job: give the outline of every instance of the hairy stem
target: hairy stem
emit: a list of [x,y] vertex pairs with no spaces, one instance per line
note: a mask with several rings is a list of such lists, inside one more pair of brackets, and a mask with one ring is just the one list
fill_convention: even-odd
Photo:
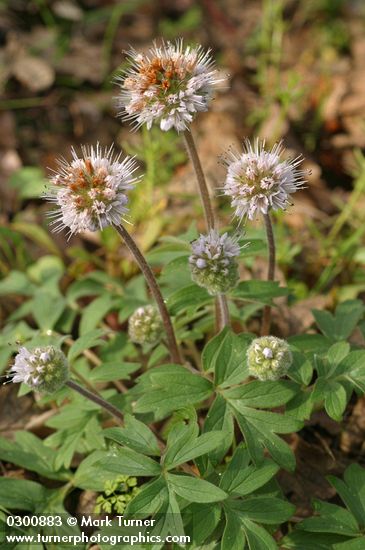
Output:
[[93,392],[98,395],[99,395],[99,393],[97,389],[82,375],[72,366],[70,366],[70,370],[75,377],[79,379],[80,382],[83,383],[86,388],[92,392]]
[[[187,151],[195,172],[200,196],[205,218],[206,224],[208,231],[215,228],[216,224],[214,213],[206,181],[192,133],[192,131],[187,130],[183,132],[184,141]],[[221,295],[216,298],[217,324],[219,330],[230,324],[227,300],[225,295]]]
[[[272,224],[269,212],[268,214],[264,214],[264,218],[267,237],[268,248],[269,256],[269,262],[267,280],[270,281],[274,281],[275,271],[275,264],[276,254],[275,243]],[[261,336],[269,335],[271,326],[271,306],[265,306],[263,314],[262,324],[261,329]]]
[[217,301],[219,305],[220,313],[220,328],[222,328],[226,326],[230,326],[230,318],[227,300],[226,296],[222,294],[221,294],[217,296]]
[[123,423],[123,414],[113,405],[104,399],[99,395],[81,386],[76,382],[72,380],[69,380],[65,383],[68,387],[76,391],[88,399],[92,401],[107,411],[119,421]]
[[195,172],[197,181],[207,227],[209,231],[215,227],[215,219],[207,185],[198,154],[193,136],[191,131],[187,130],[183,132],[185,144],[187,151]]
[[171,358],[174,363],[183,364],[180,354],[170,316],[169,314],[159,287],[154,275],[149,265],[146,261],[142,253],[133,239],[123,225],[115,227],[135,259],[144,276],[158,307],[164,326],[166,332],[167,342]]

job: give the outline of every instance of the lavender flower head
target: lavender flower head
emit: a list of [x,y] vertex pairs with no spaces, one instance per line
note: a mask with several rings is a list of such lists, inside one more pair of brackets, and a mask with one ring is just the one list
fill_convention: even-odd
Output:
[[137,166],[133,158],[127,157],[122,161],[119,155],[114,155],[113,147],[102,149],[97,143],[96,147],[82,147],[82,158],[78,157],[74,149],[71,149],[73,159],[69,163],[64,159],[59,159],[59,171],[50,179],[50,187],[44,197],[59,207],[50,213],[50,217],[54,218],[50,225],[55,225],[55,231],[60,231],[66,227],[69,228],[70,235],[88,230],[93,231],[104,228],[110,225],[120,225],[124,216],[128,211],[128,197],[127,192],[134,187],[137,179],[134,175]]
[[207,111],[212,94],[214,85],[221,80],[217,76],[217,72],[214,68],[214,63],[210,55],[210,50],[204,51],[201,46],[195,47],[188,46],[184,47],[182,38],[174,43],[163,41],[160,46],[155,43],[146,54],[137,52],[133,50],[129,51],[130,69],[116,80],[120,83],[121,91],[117,100],[120,113],[124,119],[133,121],[137,128],[146,123],[148,130],[155,121],[160,125],[161,130],[167,131],[173,127],[179,132],[187,129],[198,111]]
[[212,229],[207,235],[202,235],[192,243],[192,253],[189,259],[190,268],[193,281],[200,286],[206,288],[210,295],[218,295],[226,292],[236,286],[239,278],[237,261],[234,259],[240,254],[240,247],[236,239],[231,237],[226,233],[220,236],[217,230]]
[[155,307],[151,305],[137,308],[129,319],[128,326],[128,333],[132,342],[140,344],[156,344],[161,338],[163,329],[163,325],[161,317],[159,313]]
[[288,344],[285,340],[272,336],[264,336],[253,340],[247,351],[248,368],[250,375],[262,381],[269,380],[277,380],[286,374],[293,361],[293,357]]
[[284,149],[281,143],[276,144],[271,150],[265,150],[265,142],[257,139],[253,145],[246,139],[243,154],[231,153],[226,162],[228,167],[226,180],[223,189],[224,194],[231,197],[231,204],[235,211],[235,215],[241,220],[245,218],[252,220],[258,213],[267,214],[269,210],[285,209],[288,205],[290,195],[303,187],[305,171],[297,169],[302,161],[301,156],[289,161],[281,159]]
[[30,350],[24,347],[21,347],[10,370],[10,374],[13,383],[25,383],[33,389],[42,393],[53,393],[62,387],[69,378],[69,372],[67,360],[62,351],[52,346],[41,347]]

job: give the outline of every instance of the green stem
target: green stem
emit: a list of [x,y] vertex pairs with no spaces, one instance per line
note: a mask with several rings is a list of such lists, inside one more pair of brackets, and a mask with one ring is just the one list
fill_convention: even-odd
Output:
[[[269,262],[267,280],[270,281],[274,281],[275,271],[276,252],[275,247],[275,243],[272,224],[269,212],[268,214],[264,214],[265,227],[266,229],[268,246],[269,256]],[[261,336],[269,335],[271,326],[271,306],[265,306],[263,314],[262,324],[261,329]]]
[[187,151],[195,172],[202,205],[203,207],[206,223],[208,230],[215,228],[215,219],[207,185],[198,154],[193,136],[191,131],[187,130],[183,132],[185,144]]
[[72,380],[69,380],[65,383],[68,387],[76,391],[83,396],[92,401],[107,411],[113,416],[120,422],[123,423],[124,418],[122,413],[113,405],[98,395],[81,386],[76,382]]
[[179,364],[183,364],[177,343],[173,326],[165,302],[158,284],[152,271],[149,265],[135,242],[123,225],[115,227],[122,238],[138,264],[144,276],[158,307],[164,326],[166,334],[169,351],[173,362]]
[[93,385],[82,375],[72,366],[70,366],[70,370],[75,377],[79,379],[79,381],[83,383],[90,391],[95,393],[95,394],[99,395],[99,393]]
[[222,328],[226,326],[230,326],[230,318],[227,299],[225,295],[221,294],[217,296],[217,299],[219,306],[221,318],[220,319],[220,327]]

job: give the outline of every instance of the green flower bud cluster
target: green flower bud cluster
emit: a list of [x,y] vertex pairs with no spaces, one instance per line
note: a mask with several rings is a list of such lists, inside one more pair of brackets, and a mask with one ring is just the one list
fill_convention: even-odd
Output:
[[131,341],[138,344],[154,344],[161,340],[163,328],[162,320],[156,308],[152,305],[148,305],[143,307],[139,307],[132,315],[129,319],[128,332]]
[[268,380],[277,380],[286,374],[292,363],[292,354],[290,350],[289,345],[286,341],[273,336],[265,336],[253,340],[247,351],[248,367],[250,375],[263,381]]
[[62,351],[52,346],[45,346],[47,347],[36,348],[32,350],[22,347],[16,357],[14,364],[11,369],[10,374],[14,383],[23,382],[28,385],[34,390],[44,393],[53,393],[59,389],[65,384],[69,377],[68,361]]
[[235,258],[240,252],[240,248],[237,242],[226,233],[221,236],[216,230],[211,230],[208,235],[201,235],[197,240],[192,243],[192,254],[189,258],[189,262],[192,279],[198,285],[205,288],[210,295],[217,295],[222,294],[235,287],[239,279],[238,266]]

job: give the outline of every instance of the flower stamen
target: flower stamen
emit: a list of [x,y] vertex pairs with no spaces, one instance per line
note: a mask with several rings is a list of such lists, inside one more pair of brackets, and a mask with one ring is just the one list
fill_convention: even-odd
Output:
[[183,48],[183,43],[180,39],[175,44],[162,42],[161,47],[156,44],[145,54],[139,54],[133,50],[129,54],[131,66],[127,73],[118,78],[121,90],[118,100],[118,105],[124,118],[133,120],[138,127],[146,123],[149,130],[154,122],[158,122],[161,129],[166,131],[173,127],[178,131],[183,131],[187,129],[196,113],[200,111],[206,111],[212,95],[214,85],[220,81],[214,68],[209,52],[204,52],[201,46],[194,48],[189,47]]
[[96,147],[82,147],[82,155],[80,159],[72,149],[73,160],[69,163],[63,159],[59,163],[59,170],[51,179],[49,192],[44,196],[60,208],[50,214],[55,218],[52,224],[56,224],[56,232],[68,226],[71,234],[88,230],[93,231],[112,225],[121,225],[123,217],[128,211],[128,190],[132,189],[137,181],[134,173],[137,167],[133,158],[127,157],[120,163],[120,155],[114,156],[112,148],[102,150],[98,143]]

